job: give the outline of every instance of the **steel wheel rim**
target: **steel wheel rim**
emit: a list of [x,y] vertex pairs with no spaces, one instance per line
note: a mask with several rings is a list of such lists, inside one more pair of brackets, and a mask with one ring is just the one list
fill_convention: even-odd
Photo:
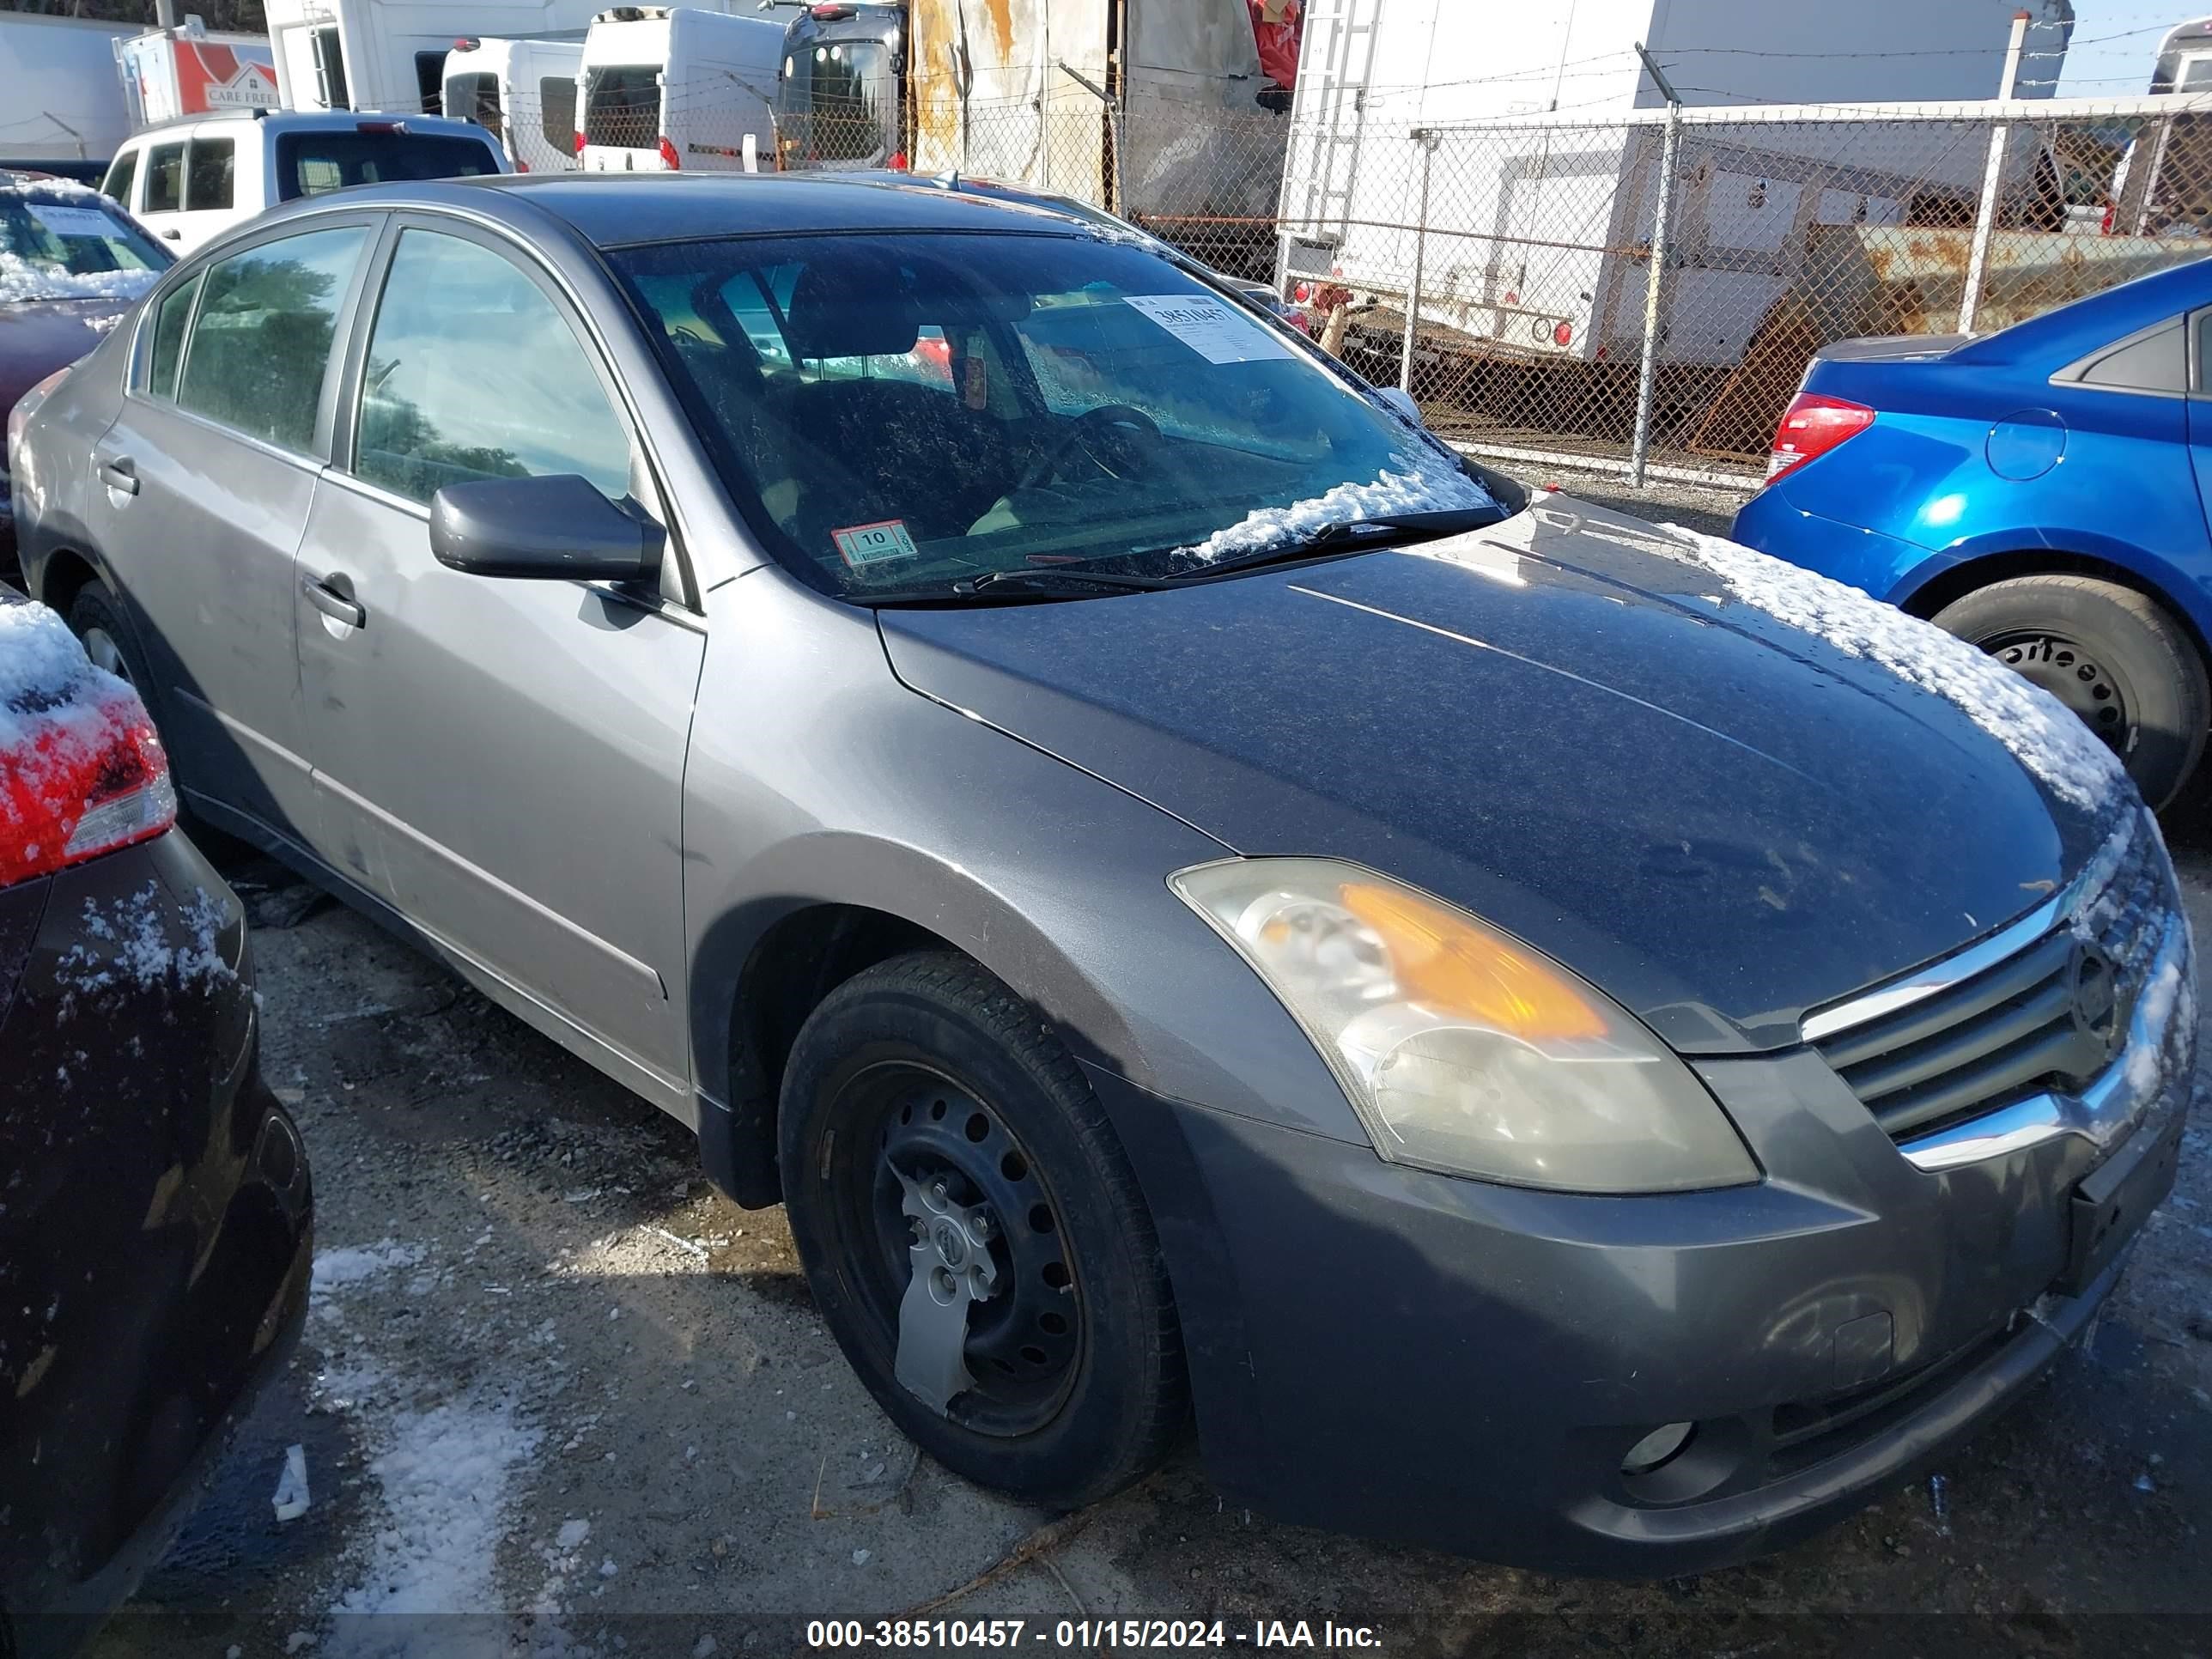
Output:
[[87,629],[82,637],[82,643],[88,656],[95,667],[113,675],[129,684],[134,684],[126,662],[117,642],[106,629],[96,626]]
[[2131,744],[2139,700],[2126,677],[2078,641],[2049,628],[2011,629],[1974,641],[1979,648],[2054,696],[2116,753],[2125,755]]
[[[896,1383],[923,1406],[975,1432],[1007,1439],[1037,1431],[1055,1419],[1072,1390],[1089,1337],[1084,1296],[1067,1252],[1061,1211],[1026,1146],[988,1103],[948,1075],[915,1061],[872,1065],[841,1089],[836,1119],[852,1136],[849,1152],[830,1157],[847,1281],[859,1292],[872,1342],[887,1360]],[[991,1218],[986,1237],[959,1237],[959,1248],[988,1254],[996,1293],[966,1304],[959,1352],[969,1384],[941,1403],[902,1376],[902,1311],[916,1291],[917,1262],[933,1267],[941,1257],[917,1253],[917,1238],[941,1237],[953,1218],[973,1218],[978,1210]],[[915,1196],[942,1183],[944,1209],[917,1223]]]

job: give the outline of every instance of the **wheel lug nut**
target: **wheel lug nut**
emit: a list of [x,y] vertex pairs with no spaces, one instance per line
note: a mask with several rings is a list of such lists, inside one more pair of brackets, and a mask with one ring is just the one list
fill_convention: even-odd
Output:
[[979,1212],[971,1218],[969,1230],[972,1237],[979,1243],[987,1242],[993,1235],[994,1230],[991,1217],[988,1212]]

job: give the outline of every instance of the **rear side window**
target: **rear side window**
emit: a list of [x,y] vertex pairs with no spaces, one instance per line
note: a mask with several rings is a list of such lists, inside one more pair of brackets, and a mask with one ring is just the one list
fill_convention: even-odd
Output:
[[2187,357],[2184,319],[2178,318],[2152,332],[2125,341],[2086,360],[2076,374],[2060,377],[2074,379],[2078,384],[2110,389],[2182,395],[2187,389]]
[[155,316],[147,382],[149,394],[166,401],[174,401],[185,334],[203,278],[197,275],[163,297]]
[[234,144],[230,138],[194,139],[190,145],[184,204],[186,210],[228,210],[234,205]]
[[212,265],[204,278],[205,293],[191,331],[177,401],[180,406],[283,447],[306,452],[311,446],[337,314],[368,233],[361,227],[313,232],[264,244]]
[[138,151],[126,149],[115,158],[101,186],[102,191],[127,210],[131,206],[131,196],[137,164]]
[[487,143],[470,137],[390,131],[342,131],[283,133],[276,141],[276,194],[280,200],[317,195],[347,187],[382,182],[483,175],[499,170]]
[[656,64],[604,66],[590,70],[586,102],[586,140],[590,144],[637,149],[653,149],[660,134],[660,70]]
[[562,76],[541,77],[538,85],[542,134],[548,143],[565,153],[573,149],[576,128],[575,114],[576,82]]
[[447,484],[487,478],[580,474],[613,501],[626,496],[629,473],[629,441],[582,344],[545,293],[508,259],[476,244],[435,232],[408,229],[394,252],[368,348],[353,471],[364,480],[422,503]]
[[144,210],[148,213],[181,210],[186,145],[180,143],[154,147],[149,153]]

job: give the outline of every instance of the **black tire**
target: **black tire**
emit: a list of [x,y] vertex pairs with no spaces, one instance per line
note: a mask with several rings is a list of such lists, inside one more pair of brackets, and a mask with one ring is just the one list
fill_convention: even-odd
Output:
[[70,629],[84,645],[95,663],[127,680],[144,700],[148,700],[150,678],[143,655],[115,597],[96,580],[80,589],[70,603],[66,619]]
[[2132,589],[2086,576],[2046,574],[2002,580],[1964,596],[1935,614],[1936,624],[2007,662],[2060,698],[2116,750],[2145,799],[2161,808],[2174,797],[2197,764],[2212,718],[2212,696],[2203,657],[2182,625],[2160,603]]
[[[855,1370],[899,1428],[949,1468],[971,1480],[1052,1508],[1076,1508],[1117,1492],[1158,1464],[1187,1416],[1187,1386],[1170,1285],[1154,1226],[1125,1154],[1078,1066],[1033,1009],[971,961],[949,951],[904,955],[866,970],[833,991],[808,1018],[795,1041],[781,1087],[780,1147],[787,1217],[818,1308]],[[897,1194],[893,1136],[938,1133],[925,1120],[946,1117],[943,1095],[983,1157],[1022,1182],[1034,1233],[1017,1217],[996,1227],[989,1246],[1006,1287],[967,1310],[961,1342],[975,1384],[939,1409],[897,1379],[898,1297],[912,1279],[912,1265],[889,1240],[883,1211],[884,1183]],[[1063,1298],[1038,1317],[1046,1329],[1064,1329],[1057,1360],[1037,1359],[1035,1376],[983,1352],[986,1321],[1029,1317],[1042,1284]],[[1025,1273],[1018,1251],[1048,1249],[1064,1266]],[[993,1189],[968,1182],[957,1163],[946,1173],[981,1206]]]

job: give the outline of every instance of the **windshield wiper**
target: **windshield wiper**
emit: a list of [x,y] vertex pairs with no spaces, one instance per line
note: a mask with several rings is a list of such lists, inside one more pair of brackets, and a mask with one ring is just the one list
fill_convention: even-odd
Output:
[[1063,586],[1073,583],[1118,590],[1151,591],[1174,587],[1179,584],[1176,579],[1091,570],[1069,566],[994,570],[951,585],[954,595],[972,595],[1011,584],[1030,586]]
[[1262,551],[1194,567],[1177,578],[1186,581],[1349,549],[1377,548],[1458,534],[1493,526],[1510,514],[1496,504],[1483,507],[1429,510],[1380,515],[1327,523]]

